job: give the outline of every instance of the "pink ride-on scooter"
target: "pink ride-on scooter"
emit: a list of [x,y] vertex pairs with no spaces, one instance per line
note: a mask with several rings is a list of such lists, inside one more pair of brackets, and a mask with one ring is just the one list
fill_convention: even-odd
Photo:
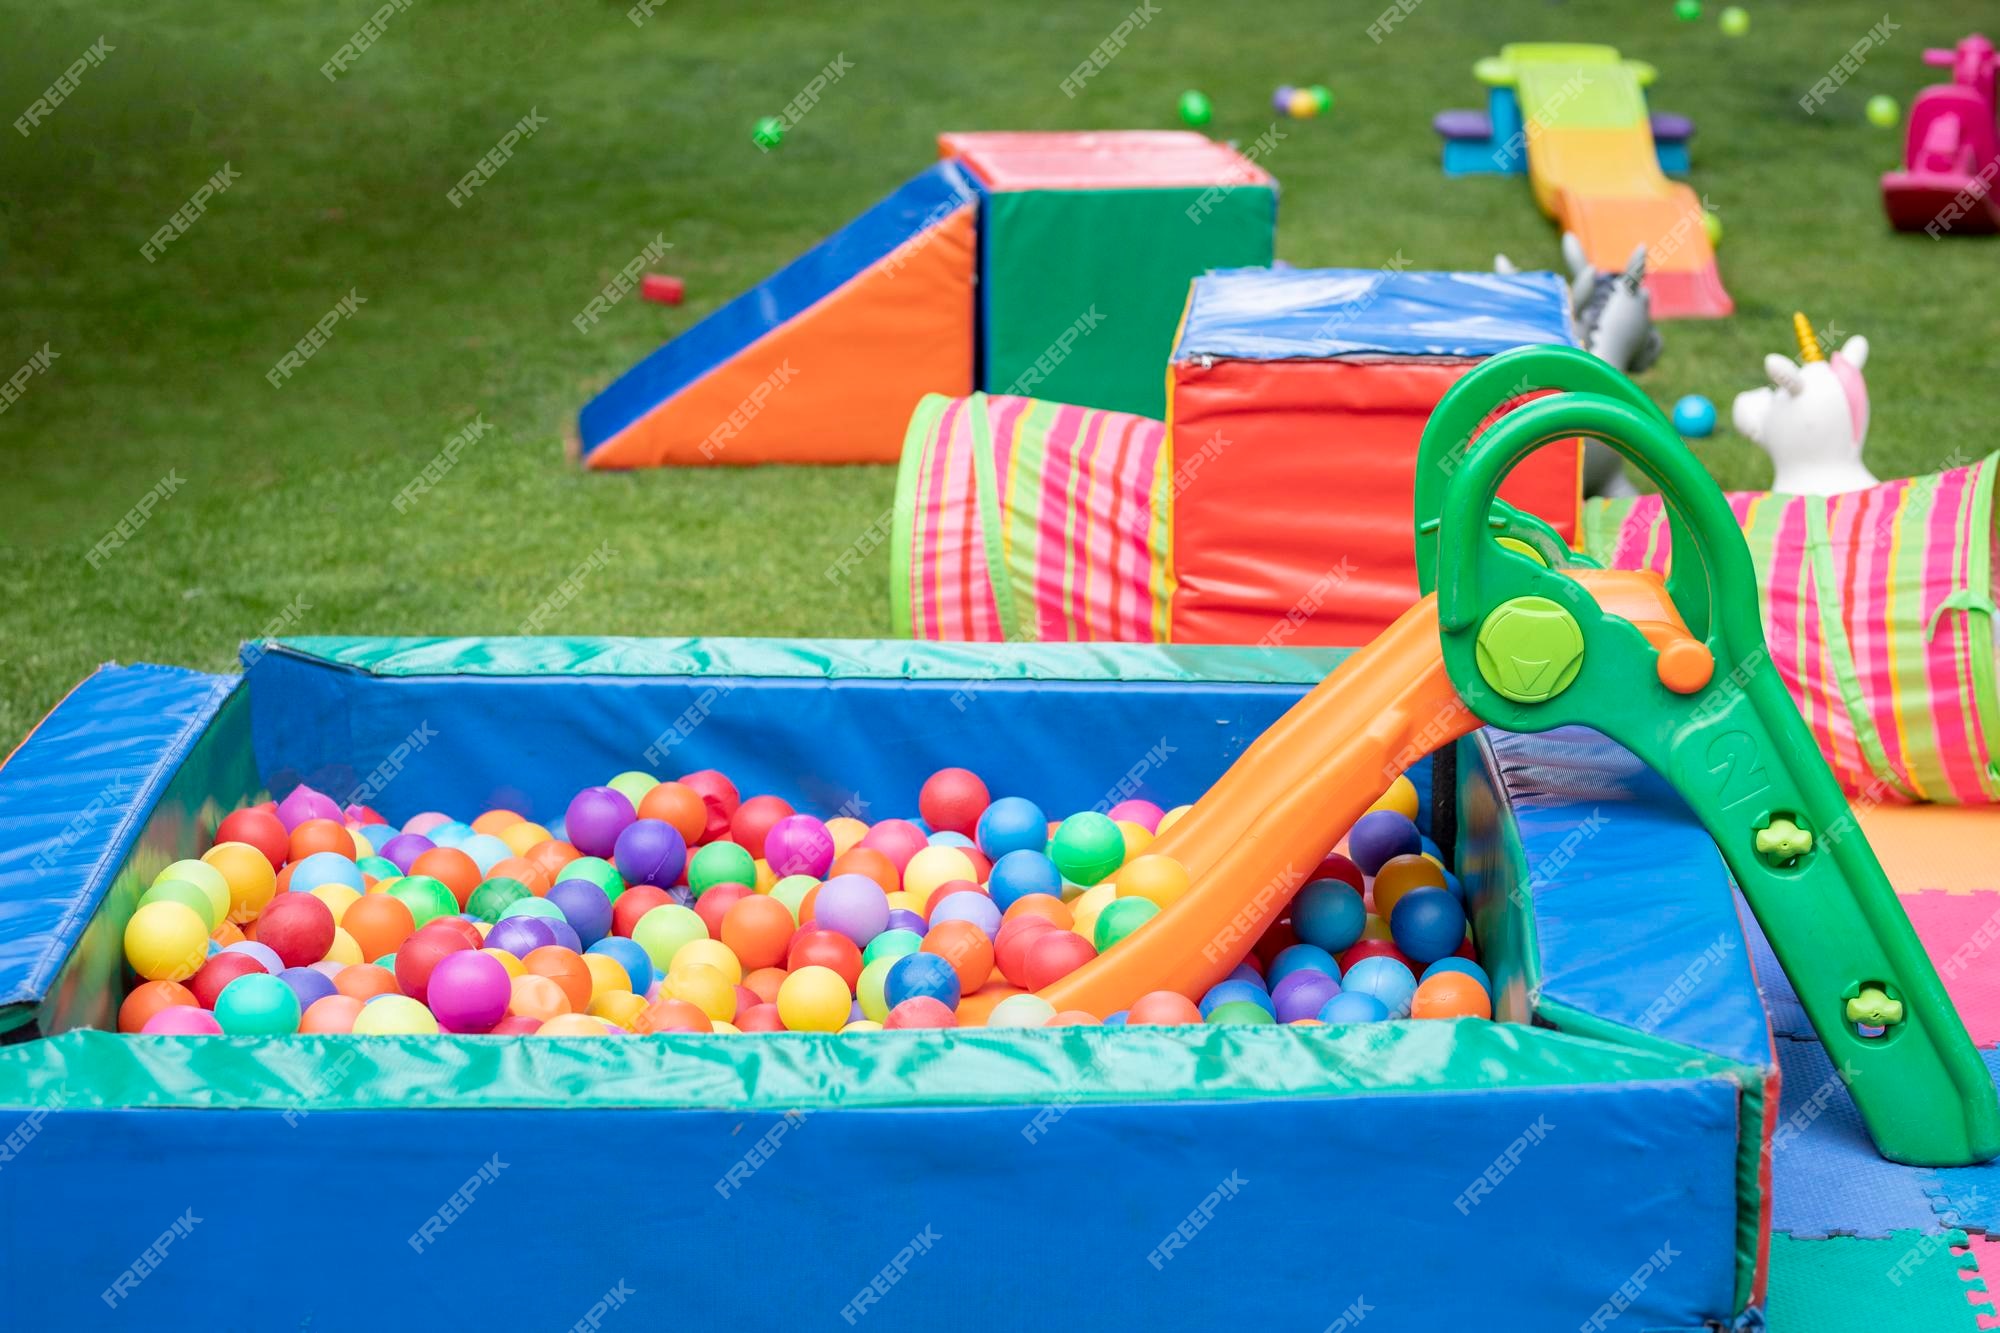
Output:
[[1911,107],[1903,170],[1882,176],[1883,203],[1893,226],[1900,231],[1925,231],[1936,237],[1952,234],[1989,234],[2000,230],[2000,133],[1996,132],[1996,77],[2000,69],[1993,44],[1979,33],[1962,39],[1953,50],[1926,49],[1925,64],[1953,69],[1953,82],[1924,88]]

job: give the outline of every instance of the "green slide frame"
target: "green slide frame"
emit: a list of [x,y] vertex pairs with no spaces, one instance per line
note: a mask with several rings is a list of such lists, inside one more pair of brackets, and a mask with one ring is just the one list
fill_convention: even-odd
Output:
[[[1965,1165],[2000,1155],[2000,1110],[1992,1080],[1767,652],[1749,550],[1721,492],[1655,405],[1623,375],[1578,349],[1534,346],[1493,357],[1455,384],[1434,414],[1420,443],[1416,513],[1420,580],[1437,591],[1442,654],[1465,703],[1486,723],[1522,733],[1585,725],[1621,743],[1671,782],[1713,836],[1884,1157],[1916,1165]],[[1675,557],[1666,585],[1687,629],[1714,660],[1706,686],[1669,689],[1663,656],[1633,623],[1603,610],[1584,586],[1520,545],[1489,539],[1496,526],[1519,522],[1495,507],[1498,486],[1511,469],[1547,442],[1578,436],[1604,441],[1651,478],[1665,498]],[[1481,423],[1525,389],[1557,392],[1518,407],[1482,430]]]

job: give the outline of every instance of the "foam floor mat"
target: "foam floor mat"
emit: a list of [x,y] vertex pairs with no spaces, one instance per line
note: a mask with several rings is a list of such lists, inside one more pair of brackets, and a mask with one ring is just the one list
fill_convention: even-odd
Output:
[[1810,1241],[1780,1234],[1772,1237],[1767,1323],[1768,1333],[1972,1333],[1978,1309],[1967,1300],[1975,1277],[1966,1237],[1959,1232],[1927,1233],[1900,1230],[1878,1240],[1843,1237]]
[[[1929,1192],[1938,1223],[1984,1233],[2000,1233],[2000,1160],[1978,1166],[1940,1168],[1930,1173]],[[1981,1053],[1996,1084],[2000,1086],[2000,1051],[1986,1050]]]
[[1967,1299],[1974,1312],[1977,1328],[1983,1330],[2000,1329],[2000,1309],[1996,1308],[1995,1293],[2000,1291],[2000,1242],[1982,1235],[1968,1236],[1969,1247],[1976,1263],[1977,1279],[1968,1283]]
[[1939,1230],[1942,1219],[1932,1192],[1935,1172],[1888,1162],[1879,1155],[1844,1084],[1839,1079],[1826,1052],[1817,1042],[1780,1038],[1777,1043],[1782,1077],[1780,1116],[1772,1137],[1773,1230],[1804,1238],[1844,1235],[1878,1239],[1898,1230]]
[[[1898,895],[1975,1044],[1985,1049],[2000,1044],[2000,892],[1981,890],[1960,894],[1933,891]],[[2000,846],[1992,851],[1996,864],[2000,864]]]
[[2000,890],[2000,807],[1884,806],[1856,810],[1858,821],[1899,894],[1934,889],[1950,893]]

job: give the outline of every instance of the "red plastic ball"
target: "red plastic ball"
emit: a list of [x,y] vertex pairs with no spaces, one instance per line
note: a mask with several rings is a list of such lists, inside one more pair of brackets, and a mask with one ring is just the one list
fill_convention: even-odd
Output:
[[223,952],[211,956],[184,984],[202,1008],[212,1010],[217,997],[226,985],[240,976],[268,971],[264,966],[248,954]]
[[488,1031],[488,1035],[506,1036],[511,1035],[531,1035],[537,1032],[541,1026],[542,1020],[524,1015],[510,1015],[504,1017]]
[[741,1032],[777,1032],[785,1030],[776,1004],[766,1002],[753,1005],[746,1009],[739,1009],[735,1024]]
[[1005,920],[994,940],[996,962],[1009,984],[1027,989],[1026,957],[1028,948],[1043,931],[1059,929],[1054,923],[1041,916],[1025,915]]
[[1204,1022],[1198,1006],[1184,996],[1172,991],[1156,991],[1144,995],[1130,1006],[1127,1017],[1127,1026],[1200,1024]]
[[808,966],[823,966],[839,974],[851,992],[857,983],[864,964],[861,949],[848,937],[835,931],[807,927],[799,930],[793,938],[787,953],[786,967],[789,972]]
[[1279,953],[1300,941],[1295,928],[1288,916],[1272,924],[1259,939],[1252,951],[1259,971],[1265,972]]
[[954,832],[969,836],[974,834],[980,816],[992,801],[985,783],[975,774],[964,768],[947,768],[938,771],[925,781],[919,793],[919,812],[933,830]]
[[257,941],[273,949],[287,967],[302,967],[324,959],[335,939],[335,921],[329,905],[310,893],[283,893],[276,895],[257,920]]
[[759,794],[741,803],[730,820],[730,838],[749,851],[754,858],[764,857],[765,841],[771,828],[782,819],[796,813],[789,803],[775,796]]
[[1359,867],[1348,856],[1335,852],[1330,852],[1308,878],[1308,880],[1334,879],[1348,884],[1360,892],[1365,888],[1365,878]]
[[1357,962],[1370,957],[1387,957],[1403,963],[1415,974],[1421,974],[1424,969],[1404,955],[1390,940],[1362,939],[1339,956],[1337,960],[1343,974]]
[[1052,929],[1038,934],[1027,949],[1023,965],[1026,989],[1039,990],[1059,980],[1096,957],[1096,950],[1090,942],[1070,931]]
[[425,928],[449,929],[456,932],[467,942],[468,946],[475,949],[484,947],[484,938],[474,923],[461,916],[438,917],[427,924]]
[[629,887],[613,903],[613,933],[622,937],[630,937],[639,920],[653,908],[669,904],[674,900],[666,890],[655,886],[638,885]]
[[466,950],[470,947],[458,932],[434,923],[422,928],[409,938],[396,954],[395,973],[397,984],[402,993],[421,1002],[426,998],[428,981],[437,964],[449,954]]
[[740,793],[730,779],[718,771],[710,769],[687,774],[678,779],[681,785],[692,789],[700,796],[707,810],[707,822],[701,841],[713,841],[728,836],[732,819],[741,803]]
[[[781,965],[787,957],[796,929],[791,914],[780,901],[767,895],[750,894],[732,904],[723,918],[719,938],[736,956],[746,973]],[[717,890],[712,890],[697,903],[705,903]]]
[[939,1000],[929,996],[918,996],[904,1001],[890,1010],[883,1023],[885,1029],[894,1030],[955,1028],[958,1024],[954,1012]]
[[729,908],[754,892],[749,886],[732,883],[722,883],[710,887],[695,901],[693,909],[705,924],[712,939],[721,939],[721,927]]
[[252,807],[233,812],[222,820],[216,832],[215,843],[238,842],[252,846],[265,856],[276,870],[284,864],[289,854],[289,833],[272,808]]

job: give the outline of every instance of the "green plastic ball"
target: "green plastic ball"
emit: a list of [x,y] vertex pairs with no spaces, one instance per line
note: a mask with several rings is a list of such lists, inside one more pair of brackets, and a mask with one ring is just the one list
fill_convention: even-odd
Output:
[[1702,14],[1702,7],[1701,0],[1676,0],[1674,7],[1674,14],[1677,19],[1684,22],[1698,21]]
[[1719,25],[1724,36],[1739,37],[1746,34],[1750,26],[1750,17],[1747,11],[1739,6],[1730,6],[1722,11],[1719,17]]
[[792,914],[794,921],[798,920],[805,896],[821,882],[812,876],[800,874],[786,877],[777,881],[770,890],[769,895],[784,905]]
[[514,904],[533,895],[526,885],[511,877],[495,877],[480,884],[469,897],[465,912],[477,919],[490,923],[497,922],[505,911]]
[[1315,101],[1319,112],[1323,114],[1330,109],[1333,101],[1333,95],[1330,89],[1324,85],[1312,85],[1306,90]]
[[1159,906],[1149,899],[1135,896],[1116,899],[1105,906],[1098,916],[1093,934],[1093,942],[1099,953],[1103,953],[1122,941],[1159,912]]
[[550,920],[566,920],[560,908],[544,898],[536,897],[531,894],[509,904],[499,912],[497,919],[502,920],[519,917],[537,917]]
[[247,973],[229,982],[217,996],[214,1007],[215,1018],[227,1036],[245,1036],[287,1035],[297,1032],[302,1014],[298,998],[290,985],[276,976],[264,973]]
[[[231,899],[228,882],[220,870],[206,862],[190,859],[174,862],[166,867],[150,881],[155,886],[170,881],[180,881],[192,884],[202,889],[210,897],[215,923],[228,917]],[[392,863],[391,873],[400,875],[400,870],[395,870]]]
[[165,901],[181,903],[193,909],[202,920],[206,929],[212,932],[216,928],[217,922],[213,900],[205,889],[187,881],[175,880],[163,880],[145,891],[141,896],[138,905],[142,907],[155,902]]
[[611,779],[606,785],[626,796],[635,809],[643,798],[651,789],[659,784],[659,779],[640,771],[628,771],[619,774]]
[[736,843],[718,842],[704,845],[695,852],[688,865],[688,888],[696,898],[717,884],[734,883],[755,887],[757,880],[755,860],[747,849]]
[[1866,104],[1865,113],[1870,123],[1881,128],[1890,128],[1896,126],[1901,120],[1901,106],[1895,98],[1884,94],[1878,94],[1869,98]]
[[457,914],[460,908],[451,890],[436,878],[422,875],[411,875],[400,879],[388,887],[386,892],[409,907],[416,926],[420,928],[432,920]]
[[631,938],[644,949],[656,968],[663,974],[668,971],[675,953],[693,940],[710,938],[706,925],[693,910],[676,904],[664,904],[647,912],[634,927]]
[[1071,816],[1060,824],[1049,846],[1049,855],[1066,880],[1085,886],[1095,885],[1116,871],[1124,861],[1125,847],[1123,834],[1112,820],[1102,813],[1088,811]]
[[1236,1024],[1273,1024],[1276,1020],[1272,1014],[1254,1001],[1242,1000],[1220,1004],[1211,1010],[1206,1020],[1211,1025]]
[[752,138],[755,144],[766,151],[778,147],[782,142],[784,131],[784,122],[777,116],[768,116],[758,120],[753,127]]
[[922,938],[916,931],[898,928],[884,931],[873,938],[863,951],[863,963],[871,963],[884,959],[892,961],[921,950]]
[[1198,127],[1207,125],[1212,119],[1212,105],[1208,96],[1197,90],[1187,90],[1180,95],[1178,106],[1180,118],[1189,126]]
[[360,858],[356,863],[358,869],[377,880],[399,878],[403,873],[402,869],[386,858],[378,855]]
[[627,886],[622,876],[610,862],[598,857],[580,857],[564,865],[556,874],[556,880],[583,879],[596,884],[614,901],[622,894]]
[[855,996],[866,1018],[877,1023],[884,1022],[890,1008],[886,1000],[886,978],[898,958],[885,956],[867,962],[858,977],[855,989]]

